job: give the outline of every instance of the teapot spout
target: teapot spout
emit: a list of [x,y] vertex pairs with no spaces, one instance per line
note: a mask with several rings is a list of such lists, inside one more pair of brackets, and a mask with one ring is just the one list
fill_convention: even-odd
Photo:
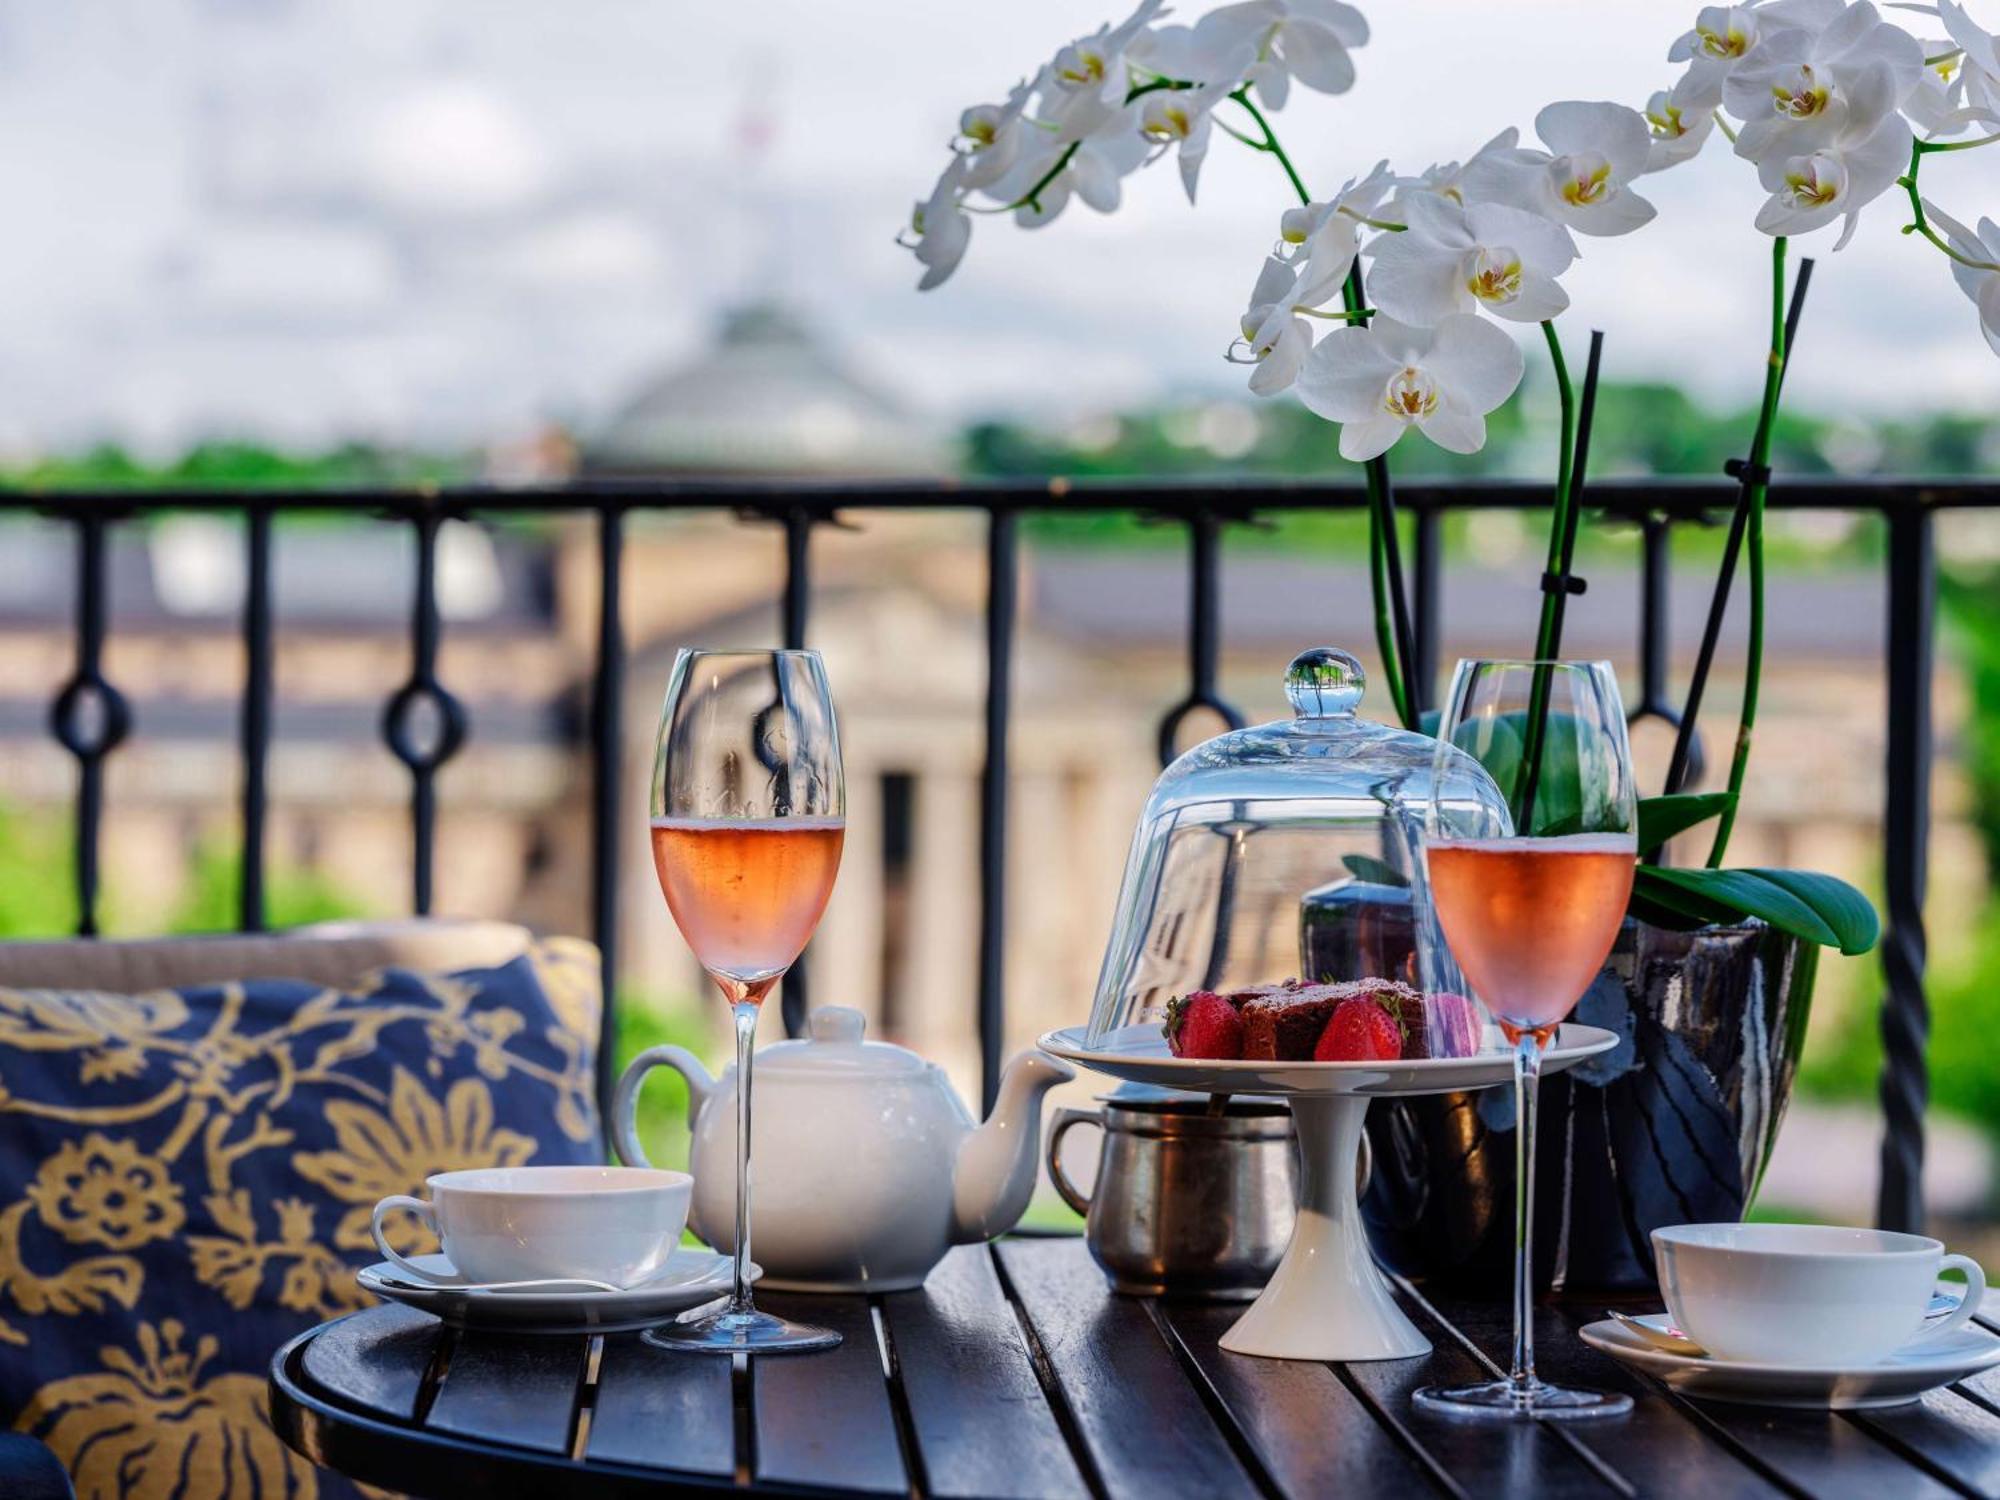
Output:
[[958,1150],[953,1177],[953,1243],[979,1242],[1004,1233],[1014,1226],[1028,1206],[1037,1177],[1043,1100],[1049,1089],[1076,1076],[1071,1066],[1035,1050],[1016,1055],[1004,1072],[995,1106],[986,1121],[965,1137]]

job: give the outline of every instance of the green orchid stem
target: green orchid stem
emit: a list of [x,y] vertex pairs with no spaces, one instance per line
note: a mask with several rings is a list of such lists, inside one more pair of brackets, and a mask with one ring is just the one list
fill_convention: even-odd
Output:
[[1768,482],[1765,477],[1787,359],[1786,299],[1787,239],[1781,236],[1773,240],[1771,338],[1759,418],[1753,439],[1745,485],[1746,513],[1745,548],[1748,565],[1749,614],[1742,702],[1727,789],[1730,797],[1720,817],[1706,864],[1711,868],[1721,867],[1734,825],[1749,761],[1760,694],[1765,628],[1765,563],[1763,538]]
[[[1557,330],[1552,319],[1541,322],[1547,344],[1560,402],[1560,427],[1557,477],[1546,569],[1553,575],[1562,569],[1562,545],[1567,528],[1576,419],[1574,390]],[[1536,659],[1548,659],[1555,645],[1557,599],[1553,593],[1544,593],[1536,641]]]
[[[1576,426],[1575,393],[1560,340],[1553,319],[1542,322],[1561,407],[1557,478],[1546,567],[1547,575],[1559,578],[1565,570],[1564,540],[1568,536]],[[1537,666],[1532,683],[1526,740],[1514,799],[1517,833],[1531,834],[1534,802],[1553,680],[1549,667]],[[1544,590],[1534,656],[1538,663],[1550,661],[1557,650],[1559,599],[1555,592]]]
[[1264,136],[1262,143],[1251,143],[1256,148],[1270,153],[1278,162],[1286,174],[1302,205],[1310,204],[1311,196],[1288,155],[1285,151],[1265,116],[1250,98],[1247,87],[1235,90],[1228,96],[1245,110]]
[[[1072,142],[1063,151],[1047,171],[1017,199],[992,212],[1011,212],[1025,206],[1041,212],[1039,196],[1066,168],[1079,150],[1081,142]],[[1194,88],[1191,82],[1162,78],[1155,78],[1145,83],[1134,86],[1128,90],[1125,101],[1127,105],[1147,94],[1164,90],[1182,91]]]
[[[1393,705],[1404,728],[1418,729],[1422,706],[1415,674],[1415,655],[1401,564],[1399,531],[1386,457],[1378,455],[1364,463],[1364,475],[1369,505],[1371,578],[1377,646],[1383,661]],[[1365,302],[1358,259],[1343,286],[1343,299],[1349,311],[1358,312]]]
[[[1369,558],[1377,647],[1384,664],[1392,703],[1400,723],[1410,729],[1418,728],[1421,706],[1415,675],[1415,659],[1400,557],[1400,542],[1387,462],[1379,455],[1364,465],[1370,519]],[[1268,121],[1249,96],[1247,86],[1234,91],[1228,96],[1243,108],[1262,133],[1263,141],[1252,146],[1273,156],[1285,172],[1302,206],[1312,202],[1310,193]],[[1365,326],[1369,316],[1357,261],[1343,286],[1344,317],[1357,326]]]
[[1301,306],[1293,309],[1298,315],[1315,318],[1338,321],[1357,321],[1364,322],[1376,314],[1377,310],[1372,308],[1360,308],[1339,310],[1306,308]]
[[2000,272],[2000,264],[1966,255],[1940,236],[1930,224],[1918,183],[1923,157],[1927,154],[1949,150],[1964,149],[2000,141],[2000,133],[1973,141],[1957,143],[1913,142],[1909,171],[1896,182],[1908,192],[1914,222],[1904,228],[1904,233],[1918,233],[1954,262],[1976,270]]

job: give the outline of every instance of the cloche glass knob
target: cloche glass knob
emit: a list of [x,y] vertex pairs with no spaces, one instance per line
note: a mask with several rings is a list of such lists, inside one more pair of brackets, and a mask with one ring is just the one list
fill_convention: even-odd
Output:
[[1331,646],[1307,650],[1296,657],[1287,669],[1285,683],[1287,696],[1297,717],[1316,718],[1354,715],[1365,691],[1365,673],[1360,662],[1351,654]]

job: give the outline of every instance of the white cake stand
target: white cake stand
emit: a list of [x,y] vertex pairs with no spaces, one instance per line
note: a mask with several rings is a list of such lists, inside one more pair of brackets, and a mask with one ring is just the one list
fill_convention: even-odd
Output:
[[[1107,1039],[1117,1050],[1086,1048],[1084,1026],[1046,1032],[1037,1045],[1053,1056],[1118,1079],[1179,1090],[1284,1097],[1294,1115],[1301,1160],[1298,1214],[1290,1246],[1263,1292],[1220,1342],[1223,1349],[1242,1354],[1285,1359],[1358,1361],[1413,1357],[1430,1352],[1431,1344],[1401,1311],[1371,1256],[1355,1189],[1358,1147],[1369,1098],[1472,1090],[1512,1081],[1512,1053],[1494,1050],[1469,1057],[1343,1063],[1220,1061],[1174,1058],[1156,1028],[1130,1028]],[[1543,1074],[1559,1072],[1616,1045],[1616,1035],[1599,1027],[1565,1023],[1543,1057]]]

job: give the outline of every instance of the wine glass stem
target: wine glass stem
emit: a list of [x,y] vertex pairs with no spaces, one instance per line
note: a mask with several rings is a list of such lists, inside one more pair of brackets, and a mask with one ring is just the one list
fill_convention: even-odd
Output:
[[737,1112],[736,1209],[733,1263],[733,1286],[730,1310],[734,1313],[750,1313],[753,1307],[748,1271],[750,1263],[750,1166],[752,1131],[752,1064],[754,1037],[759,1011],[757,1003],[740,1000],[732,1004],[736,1042]]
[[1514,1346],[1509,1380],[1517,1403],[1528,1405],[1535,1382],[1533,1335],[1533,1235],[1536,1107],[1545,1032],[1526,1028],[1515,1037],[1514,1072],[1516,1111],[1516,1239],[1514,1281]]

